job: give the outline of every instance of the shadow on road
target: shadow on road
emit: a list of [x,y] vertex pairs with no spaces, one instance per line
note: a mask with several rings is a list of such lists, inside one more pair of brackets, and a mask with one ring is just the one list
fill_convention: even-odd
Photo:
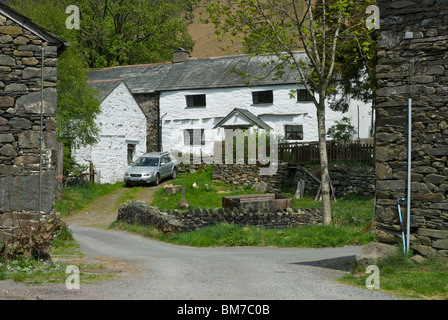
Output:
[[340,257],[336,258],[311,261],[292,263],[294,265],[304,265],[323,268],[328,269],[343,271],[349,271],[352,269],[356,262],[355,261],[355,257],[357,256],[351,255],[353,256]]

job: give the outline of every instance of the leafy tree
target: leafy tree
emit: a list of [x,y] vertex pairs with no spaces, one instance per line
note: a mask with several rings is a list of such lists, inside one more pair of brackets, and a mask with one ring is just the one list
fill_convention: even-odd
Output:
[[[121,65],[158,62],[171,59],[173,50],[181,46],[188,50],[192,48],[193,42],[187,31],[188,18],[183,18],[182,15],[192,11],[195,6],[195,0],[127,0],[11,0],[9,5],[18,11],[62,38],[71,44],[58,61],[58,89],[57,129],[58,139],[64,142],[64,168],[70,169],[74,165],[70,155],[71,148],[96,143],[99,129],[95,123],[95,117],[100,112],[99,101],[95,98],[96,92],[87,85],[86,67],[104,67]],[[65,10],[70,4],[80,7],[80,29],[67,29],[66,21],[69,16]]]
[[75,0],[71,3],[79,6],[81,14],[80,28],[77,33],[77,39],[82,46],[84,55],[89,67],[106,67],[130,64],[150,63],[171,60],[173,51],[181,46],[187,50],[192,49],[194,43],[187,31],[188,20],[182,17],[182,14],[192,9],[192,2],[183,0],[88,0]]
[[85,70],[86,65],[81,54],[81,48],[79,44],[76,40],[76,34],[66,28],[66,20],[68,15],[64,12],[69,2],[60,0],[39,0],[31,2],[26,0],[14,0],[9,4],[16,10],[65,40],[72,43],[65,52],[58,58],[58,82],[57,86],[58,96],[58,104],[56,117],[58,125],[57,128],[57,135],[59,140],[64,142],[64,168],[71,168],[70,151],[71,147],[77,147],[92,144],[97,141],[98,132],[98,128],[94,120],[96,116],[100,111],[100,104],[96,97],[96,92],[87,85],[87,76]]
[[[349,92],[349,85],[341,88],[340,75],[344,73],[348,61],[355,58],[354,62],[349,63],[352,74],[344,76],[344,85],[349,84],[361,73],[352,71],[357,67],[367,65],[365,56],[373,57],[372,35],[365,25],[366,8],[373,1],[307,0],[210,0],[204,5],[208,18],[204,21],[214,23],[218,37],[228,33],[242,41],[244,49],[248,54],[273,54],[276,58],[270,62],[277,76],[281,77],[286,68],[296,69],[302,78],[297,81],[304,86],[312,98],[316,107],[320,155],[324,224],[331,224],[330,192],[326,141],[325,118],[325,106],[329,99],[338,100],[334,105],[342,109],[348,107],[343,99],[335,99],[339,93]],[[302,59],[296,54],[299,49],[306,53],[306,59]]]
[[355,128],[351,123],[349,118],[347,117],[343,117],[340,121],[336,121],[336,124],[329,128],[326,134],[336,142],[346,143],[347,142],[353,139],[353,135],[357,133],[356,132]]

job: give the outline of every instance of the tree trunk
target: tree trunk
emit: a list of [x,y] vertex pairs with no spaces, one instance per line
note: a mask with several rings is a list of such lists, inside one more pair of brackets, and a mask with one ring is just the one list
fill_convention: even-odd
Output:
[[322,198],[323,220],[323,225],[331,225],[332,223],[331,207],[330,190],[330,181],[328,167],[328,160],[326,144],[325,112],[325,103],[324,99],[320,98],[319,105],[317,109],[318,130],[319,146],[320,158],[321,174]]

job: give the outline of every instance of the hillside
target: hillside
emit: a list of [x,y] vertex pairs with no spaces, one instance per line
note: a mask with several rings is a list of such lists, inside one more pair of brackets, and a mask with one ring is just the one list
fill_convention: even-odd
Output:
[[[201,16],[201,8],[196,8],[193,12],[194,17],[192,22],[189,27],[189,32],[195,42],[195,45],[190,57],[201,58],[239,54],[240,52],[241,44],[237,42],[232,43],[229,36],[222,41],[218,40],[214,32],[214,24],[205,24],[198,21]],[[222,49],[227,47],[227,50]]]

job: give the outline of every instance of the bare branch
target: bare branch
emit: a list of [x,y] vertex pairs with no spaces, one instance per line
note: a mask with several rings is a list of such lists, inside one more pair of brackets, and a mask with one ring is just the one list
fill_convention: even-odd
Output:
[[307,6],[308,6],[309,18],[310,31],[312,44],[313,44],[313,52],[315,56],[316,64],[316,72],[318,72],[320,77],[324,76],[323,75],[322,71],[323,71],[322,67],[322,63],[319,54],[319,52],[317,44],[315,31],[314,22],[313,12],[311,8],[312,4],[311,5],[311,0],[306,0]]

